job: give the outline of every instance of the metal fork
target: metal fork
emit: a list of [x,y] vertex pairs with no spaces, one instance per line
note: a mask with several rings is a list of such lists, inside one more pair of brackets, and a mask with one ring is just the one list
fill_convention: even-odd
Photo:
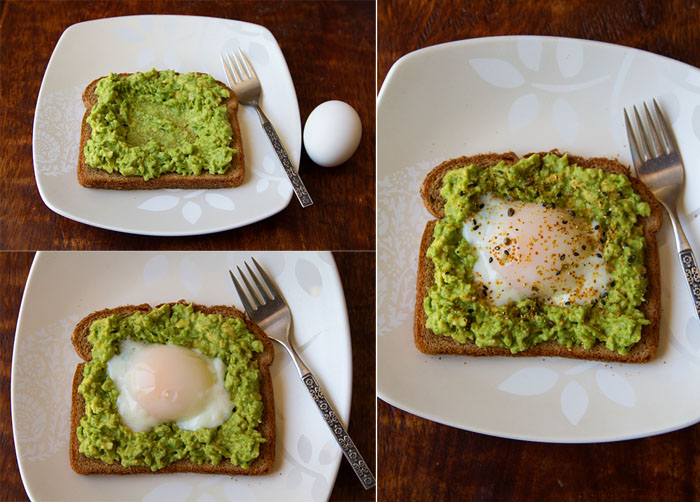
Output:
[[657,102],[653,100],[654,118],[644,102],[645,126],[635,106],[633,110],[640,139],[638,143],[626,109],[624,113],[626,129],[635,170],[638,178],[648,186],[663,206],[670,218],[675,236],[678,253],[696,309],[696,313],[700,320],[700,274],[695,257],[678,218],[676,203],[684,183],[684,167],[674,135],[664,115]]
[[264,113],[259,104],[259,99],[261,92],[261,84],[252,66],[242,51],[239,48],[236,54],[220,54],[222,64],[227,77],[228,84],[238,97],[239,101],[245,105],[253,106],[257,113],[264,129],[291,183],[295,193],[302,207],[307,207],[314,204],[307,190],[293,166],[272,124]]
[[245,263],[248,274],[257,287],[253,287],[241,269],[237,267],[238,272],[246,287],[247,295],[230,269],[229,272],[239,297],[248,315],[269,337],[282,345],[290,355],[301,378],[355,473],[361,481],[365,489],[369,489],[375,486],[376,481],[370,470],[328,401],[313,375],[297,354],[289,338],[291,323],[291,314],[288,305],[268,276],[256,260],[251,258],[266,287],[265,288],[249,265]]

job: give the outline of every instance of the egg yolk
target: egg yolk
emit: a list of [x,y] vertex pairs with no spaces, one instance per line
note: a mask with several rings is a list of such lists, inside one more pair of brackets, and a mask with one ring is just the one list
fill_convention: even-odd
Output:
[[488,243],[489,253],[494,259],[491,266],[498,271],[499,275],[514,287],[529,289],[548,286],[556,282],[566,264],[571,268],[577,266],[580,253],[574,254],[578,248],[583,252],[586,245],[594,247],[588,236],[577,227],[571,217],[561,211],[551,209],[546,211],[537,205],[522,205],[511,217],[506,219],[489,238]]
[[474,247],[479,257],[474,269],[475,278],[484,285],[481,292],[493,303],[499,305],[529,297],[540,296],[555,304],[567,305],[572,302],[587,303],[598,297],[609,280],[600,244],[605,240],[597,226],[564,210],[555,208],[550,205],[518,201],[507,201],[493,197],[482,198],[480,211],[464,224],[464,237]]
[[162,422],[174,421],[196,414],[204,405],[204,397],[213,384],[213,377],[204,360],[195,352],[183,347],[168,345],[153,345],[140,352],[127,374],[126,383],[128,391],[136,402],[140,404],[148,414]]

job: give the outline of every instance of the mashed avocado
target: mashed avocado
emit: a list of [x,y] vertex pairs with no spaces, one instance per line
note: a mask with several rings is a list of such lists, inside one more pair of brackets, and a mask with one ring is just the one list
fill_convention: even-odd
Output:
[[221,102],[230,96],[211,76],[194,73],[177,74],[173,71],[153,71],[137,73],[124,77],[113,73],[99,81],[94,92],[99,100],[93,107],[87,121],[93,132],[84,149],[85,161],[91,167],[128,176],[141,176],[147,180],[172,172],[184,175],[221,174],[226,172],[237,150],[230,147],[233,135],[226,106]]
[[[261,376],[253,353],[263,351],[263,343],[247,330],[244,320],[195,312],[192,305],[165,305],[146,314],[137,313],[123,319],[114,315],[94,321],[90,327],[89,341],[92,345],[92,360],[86,364],[78,391],[85,398],[85,413],[77,430],[80,452],[110,464],[116,461],[125,466],[148,466],[155,471],[183,458],[200,464],[205,462],[217,465],[225,458],[235,465],[247,468],[259,454],[259,445],[267,440],[255,428],[261,423],[263,407],[260,385]],[[107,361],[118,352],[119,341],[128,337],[141,342],[179,345],[197,349],[204,355],[222,360],[226,368],[224,387],[230,392],[234,407],[233,413],[221,426],[211,429],[203,428],[193,431],[183,430],[173,423],[159,425],[145,432],[133,432],[121,423],[116,404],[118,392],[107,374]]]
[[[569,348],[576,344],[588,349],[600,341],[609,349],[624,354],[640,339],[642,326],[649,323],[639,308],[644,300],[647,283],[644,261],[644,240],[642,228],[637,222],[638,217],[650,216],[650,208],[632,188],[629,179],[623,175],[607,173],[598,169],[585,169],[569,163],[567,158],[549,154],[542,158],[536,154],[513,165],[502,163],[486,169],[472,165],[453,170],[445,175],[441,194],[445,200],[445,218],[437,222],[434,232],[434,240],[427,252],[435,267],[435,282],[423,302],[427,318],[426,326],[435,333],[451,337],[462,344],[471,339],[480,347],[494,346],[507,348],[514,354],[545,341],[554,340]],[[602,254],[611,278],[605,293],[595,301],[585,305],[573,304],[566,306],[551,305],[542,298],[529,298],[502,306],[491,305],[483,296],[481,285],[474,281],[472,270],[477,258],[475,252],[462,236],[463,221],[478,210],[479,197],[490,192],[502,198],[535,202],[565,209],[575,215],[598,223],[602,232]]]

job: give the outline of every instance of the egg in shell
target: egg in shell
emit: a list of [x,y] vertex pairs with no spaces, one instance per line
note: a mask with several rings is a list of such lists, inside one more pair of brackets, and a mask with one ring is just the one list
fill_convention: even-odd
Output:
[[323,103],[316,107],[308,117],[304,127],[303,136],[304,145],[307,153],[313,162],[323,167],[334,167],[347,161],[354,153],[359,145],[362,133],[362,127],[360,117],[354,108],[347,103],[337,100],[331,100]]

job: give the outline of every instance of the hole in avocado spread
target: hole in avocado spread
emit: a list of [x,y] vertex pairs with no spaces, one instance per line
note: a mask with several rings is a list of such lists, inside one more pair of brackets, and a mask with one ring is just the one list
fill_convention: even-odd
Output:
[[150,141],[155,141],[162,149],[174,149],[185,143],[191,143],[196,140],[196,136],[188,126],[186,119],[163,104],[155,103],[143,98],[134,100],[133,106],[128,108],[125,142],[130,147],[144,147]]
[[[427,328],[437,334],[451,337],[458,342],[474,341],[478,347],[497,346],[518,353],[545,341],[554,340],[567,348],[577,344],[588,349],[601,342],[610,350],[625,354],[640,340],[642,327],[649,323],[640,309],[648,285],[644,260],[644,238],[639,218],[649,216],[650,208],[633,189],[627,176],[584,168],[569,163],[567,156],[548,154],[543,157],[536,155],[521,159],[513,165],[500,164],[487,168],[471,165],[452,170],[445,175],[441,194],[445,201],[445,217],[437,222],[427,256],[434,264],[434,282],[424,300]],[[532,288],[532,294],[496,306],[487,296],[488,289],[475,278],[474,266],[479,258],[475,249],[464,237],[465,221],[472,223],[474,216],[483,206],[481,199],[486,193],[505,200],[509,196],[516,200],[562,210],[595,226],[595,232],[601,230],[606,237],[600,240],[600,251],[588,249],[609,277],[603,292],[580,302],[563,295],[558,304],[543,296],[542,288]],[[559,278],[565,275],[559,259],[570,262],[569,256],[560,255],[552,265],[552,276]],[[587,250],[586,245],[578,245],[576,249]],[[494,265],[496,260],[484,259]]]
[[211,76],[194,73],[177,74],[173,71],[153,71],[122,76],[113,73],[100,80],[95,89],[97,100],[87,120],[92,133],[84,149],[85,162],[91,167],[128,176],[141,176],[145,181],[169,173],[178,173],[182,175],[223,174],[227,171],[237,150],[231,146],[233,136],[228,109],[223,103],[229,96],[229,91],[218,84]]

